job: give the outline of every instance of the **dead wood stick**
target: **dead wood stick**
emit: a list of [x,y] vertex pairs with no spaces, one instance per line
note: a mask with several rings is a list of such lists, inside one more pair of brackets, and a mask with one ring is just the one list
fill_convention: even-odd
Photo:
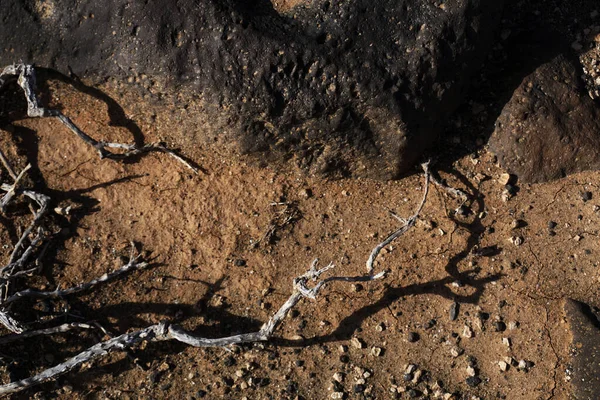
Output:
[[145,262],[138,262],[140,256],[132,257],[127,264],[112,272],[103,274],[103,275],[86,283],[63,290],[57,289],[53,291],[39,291],[30,289],[26,289],[15,293],[2,301],[0,301],[0,305],[4,306],[23,298],[35,298],[39,299],[46,298],[60,298],[87,290],[97,285],[111,280],[132,270],[138,269],[142,269],[148,266],[149,264]]
[[13,334],[0,337],[0,345],[2,345],[16,341],[32,337],[46,335],[50,335],[58,333],[63,333],[75,329],[92,329],[95,327],[91,325],[83,323],[66,323],[55,327],[42,329],[31,331],[27,331],[17,334]]
[[413,227],[425,204],[429,189],[429,184],[431,175],[429,169],[429,161],[421,165],[424,171],[425,181],[423,195],[422,199],[413,215],[405,220],[397,217],[395,217],[403,222],[402,226],[388,236],[372,250],[367,260],[366,265],[368,273],[372,275],[374,268],[374,263],[381,250],[393,242],[394,240],[403,235],[412,227]]
[[[139,147],[134,144],[112,143],[108,142],[98,141],[87,134],[82,130],[68,117],[58,110],[45,108],[41,106],[35,93],[36,83],[35,71],[33,65],[21,64],[15,64],[4,69],[0,76],[18,76],[17,82],[24,92],[27,103],[27,113],[29,117],[55,117],[64,125],[82,140],[96,150],[101,158],[118,159],[122,159],[145,153],[156,151],[165,153],[184,165],[196,174],[198,174],[199,170],[174,151],[158,143],[152,143]],[[124,150],[124,153],[118,153],[112,152],[107,149],[117,149]]]
[[179,341],[195,347],[222,347],[234,344],[266,341],[272,338],[274,332],[284,319],[290,310],[304,297],[315,298],[324,286],[328,283],[336,281],[352,282],[365,281],[370,281],[382,278],[384,273],[372,275],[353,277],[330,277],[319,282],[311,288],[306,285],[310,280],[315,281],[325,272],[333,268],[332,263],[320,270],[316,269],[317,261],[315,259],[307,273],[293,280],[293,293],[274,315],[256,332],[247,333],[220,338],[206,338],[198,337],[187,332],[180,327],[166,323],[161,323],[136,331],[124,334],[97,344],[60,364],[45,370],[34,376],[0,386],[0,395],[5,395],[21,391],[28,388],[56,378],[74,369],[83,364],[116,351],[123,351],[136,345],[143,341],[156,342],[160,341],[173,340]]
[[17,179],[17,176],[15,172],[7,158],[0,148],[0,160],[9,174],[13,180],[13,181]]

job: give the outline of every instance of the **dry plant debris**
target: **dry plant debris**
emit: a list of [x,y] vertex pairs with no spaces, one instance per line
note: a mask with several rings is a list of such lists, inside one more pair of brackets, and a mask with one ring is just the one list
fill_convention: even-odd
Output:
[[[334,268],[332,263],[323,268],[318,268],[318,260],[314,260],[306,273],[294,279],[291,293],[287,299],[258,331],[217,338],[206,338],[193,335],[176,325],[163,322],[105,340],[67,360],[30,377],[0,386],[0,396],[14,393],[56,378],[90,361],[104,356],[112,352],[124,351],[142,342],[153,342],[173,340],[197,347],[223,347],[235,344],[261,342],[270,340],[289,312],[304,298],[315,299],[327,284],[338,282],[367,282],[385,278],[386,271],[375,273],[375,260],[382,249],[406,233],[416,222],[426,202],[430,182],[441,186],[451,194],[466,201],[467,197],[463,192],[449,187],[431,176],[429,163],[424,163],[423,167],[425,178],[422,200],[411,217],[407,219],[396,218],[402,222],[402,226],[387,237],[373,249],[367,261],[367,273],[362,275],[320,277]],[[0,187],[4,194],[0,201],[0,211],[7,215],[7,207],[19,199],[28,201],[33,219],[14,245],[8,262],[0,268],[0,324],[13,333],[0,337],[0,345],[34,336],[51,335],[75,329],[99,329],[105,333],[101,328],[91,323],[69,323],[37,329],[32,329],[11,315],[11,308],[22,299],[37,301],[49,298],[59,299],[92,289],[106,281],[118,278],[128,272],[148,267],[148,262],[144,261],[132,242],[128,263],[111,272],[90,281],[70,288],[47,291],[36,290],[26,285],[27,278],[41,273],[41,262],[53,233],[46,223],[52,201],[50,197],[23,187],[22,181],[30,169],[29,165],[17,174],[10,161],[0,149],[0,159],[12,182],[2,183]],[[157,151],[167,153],[192,170],[197,171],[192,165],[172,151],[159,144],[153,144],[140,147],[128,144],[97,141],[85,133],[67,117],[59,111],[47,109],[40,105],[35,93],[35,69],[29,65],[13,65],[4,69],[0,76],[0,87],[11,78],[16,78],[26,97],[29,117],[55,117],[80,138],[98,151],[101,158],[121,159],[144,152]],[[275,231],[299,219],[299,212],[292,204],[275,204],[284,207],[263,238],[268,241]],[[122,150],[121,154],[110,150],[113,149]]]

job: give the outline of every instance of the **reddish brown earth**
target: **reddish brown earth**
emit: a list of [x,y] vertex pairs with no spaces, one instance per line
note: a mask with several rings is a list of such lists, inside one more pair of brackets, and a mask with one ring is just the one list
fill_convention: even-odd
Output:
[[[272,343],[233,349],[196,349],[173,343],[151,344],[95,362],[54,382],[37,387],[13,398],[91,398],[106,399],[165,398],[256,399],[283,398],[330,399],[335,372],[346,374],[341,385],[348,398],[410,398],[404,390],[414,389],[430,399],[437,388],[470,399],[565,399],[570,391],[568,370],[570,337],[561,305],[565,296],[598,306],[600,272],[597,263],[600,195],[597,172],[582,173],[550,183],[518,186],[519,192],[506,202],[502,198],[501,173],[492,155],[484,148],[449,165],[442,164],[440,174],[453,185],[478,196],[466,217],[453,215],[458,202],[434,186],[416,227],[380,255],[378,268],[391,270],[385,280],[357,286],[339,283],[326,288],[316,300],[301,302],[298,315],[288,317]],[[392,182],[343,179],[327,181],[302,174],[289,165],[264,167],[253,160],[213,151],[215,147],[193,141],[203,123],[200,102],[175,111],[139,103],[140,97],[107,85],[102,88],[120,104],[149,142],[163,140],[201,166],[204,172],[196,176],[164,154],[150,154],[128,164],[99,159],[93,151],[53,119],[23,119],[14,123],[13,132],[1,131],[0,146],[18,166],[32,161],[50,196],[77,211],[56,241],[56,262],[45,266],[47,277],[36,280],[36,288],[70,287],[115,269],[132,240],[152,257],[153,266],[69,299],[70,312],[100,323],[115,335],[167,319],[176,321],[188,329],[211,337],[256,329],[289,297],[293,279],[305,272],[313,259],[336,263],[335,274],[362,275],[370,250],[399,224],[388,211],[409,217],[422,197],[423,177],[417,174]],[[107,104],[61,83],[52,83],[50,100],[94,138],[132,142],[130,130],[111,125]],[[72,332],[49,338],[27,340],[0,351],[6,362],[17,361],[25,374],[35,373],[99,341],[91,332]],[[290,223],[277,227],[272,239],[252,245],[286,217],[280,202],[292,204],[299,211]],[[532,362],[526,372],[514,366],[502,373],[498,363],[508,357]],[[402,378],[409,363],[426,372],[420,384]],[[468,363],[472,363],[481,382],[476,388],[466,384]],[[455,301],[461,303],[457,319],[451,322],[448,312]],[[353,346],[351,339],[357,337],[365,344],[361,350]],[[7,230],[0,228],[2,242],[11,243]],[[555,236],[549,234],[548,221],[556,221]],[[524,242],[517,247],[508,239],[521,236]],[[584,202],[580,193],[590,191],[593,199]],[[384,349],[380,356],[371,355],[372,346]],[[419,334],[416,343],[407,341],[410,332]],[[498,320],[506,325],[504,332],[495,331]],[[364,383],[356,382],[366,370],[370,372]],[[5,260],[10,249],[3,245],[0,254]],[[3,382],[8,382],[7,368],[1,368]],[[495,252],[477,250],[497,245]],[[463,337],[467,325],[474,335]]]

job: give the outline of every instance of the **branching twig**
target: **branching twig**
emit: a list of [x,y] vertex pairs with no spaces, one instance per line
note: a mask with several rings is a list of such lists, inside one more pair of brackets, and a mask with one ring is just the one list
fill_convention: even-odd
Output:
[[71,288],[63,290],[57,289],[53,291],[39,291],[30,289],[26,289],[13,294],[0,302],[1,305],[7,305],[15,301],[26,297],[39,299],[46,298],[60,298],[87,290],[88,289],[99,284],[113,279],[118,276],[126,273],[129,271],[137,269],[142,269],[148,266],[149,264],[145,262],[139,262],[140,255],[133,257],[131,257],[128,263],[115,271],[105,274],[98,278]]
[[95,327],[91,325],[83,323],[67,323],[55,327],[43,329],[32,331],[23,332],[19,334],[14,334],[0,337],[0,345],[2,345],[16,341],[28,338],[37,336],[50,335],[58,333],[63,333],[75,329],[92,329]]
[[[35,71],[33,65],[20,64],[16,64],[6,67],[0,75],[0,82],[3,77],[12,76],[18,76],[17,84],[23,89],[27,103],[27,113],[29,117],[55,117],[64,125],[86,143],[96,149],[99,154],[100,158],[118,159],[122,159],[145,153],[156,151],[163,152],[169,155],[184,165],[198,175],[198,169],[191,164],[172,150],[158,143],[149,144],[139,147],[134,144],[112,143],[108,142],[98,141],[87,134],[82,130],[68,117],[58,110],[50,109],[41,106],[35,93],[36,83]],[[117,149],[124,150],[124,153],[115,153],[108,149]]]
[[372,250],[366,263],[367,270],[370,275],[373,273],[374,267],[374,262],[381,250],[391,243],[396,239],[406,233],[416,222],[425,204],[429,189],[429,184],[431,175],[429,169],[429,161],[421,165],[424,171],[425,179],[424,191],[422,199],[415,212],[412,216],[405,220],[400,219],[396,215],[395,217],[403,222],[402,226],[388,236]]
[[14,393],[56,378],[76,368],[82,364],[116,351],[124,351],[144,341],[152,342],[174,340],[196,347],[222,347],[234,344],[259,342],[268,340],[272,337],[274,332],[284,319],[290,310],[304,297],[314,298],[326,284],[336,281],[353,282],[370,281],[382,278],[384,274],[353,277],[330,277],[319,282],[312,288],[307,287],[308,280],[317,280],[321,274],[333,268],[332,263],[320,270],[316,270],[317,260],[315,260],[307,273],[295,279],[293,285],[294,289],[290,297],[270,319],[263,325],[259,331],[219,338],[206,338],[198,337],[187,332],[180,327],[163,322],[140,330],[118,336],[90,347],[85,351],[66,361],[29,378],[7,384],[0,387],[0,395]]

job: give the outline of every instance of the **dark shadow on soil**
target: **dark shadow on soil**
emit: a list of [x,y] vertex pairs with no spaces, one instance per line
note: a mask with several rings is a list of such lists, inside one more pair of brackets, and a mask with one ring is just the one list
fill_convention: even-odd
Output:
[[[561,0],[537,0],[531,1],[507,0],[501,25],[495,41],[496,45],[492,48],[479,74],[473,77],[466,98],[447,125],[438,144],[432,148],[431,152],[439,156],[442,165],[450,165],[455,161],[478,150],[483,144],[487,143],[495,128],[495,123],[503,109],[525,77],[531,74],[540,66],[563,54],[575,57],[576,53],[570,46],[584,29],[595,23],[590,16],[591,12],[599,8],[596,0],[579,0],[566,2]],[[461,143],[457,144],[452,142],[451,137],[460,137]],[[473,104],[484,106],[483,112],[474,109]]]

